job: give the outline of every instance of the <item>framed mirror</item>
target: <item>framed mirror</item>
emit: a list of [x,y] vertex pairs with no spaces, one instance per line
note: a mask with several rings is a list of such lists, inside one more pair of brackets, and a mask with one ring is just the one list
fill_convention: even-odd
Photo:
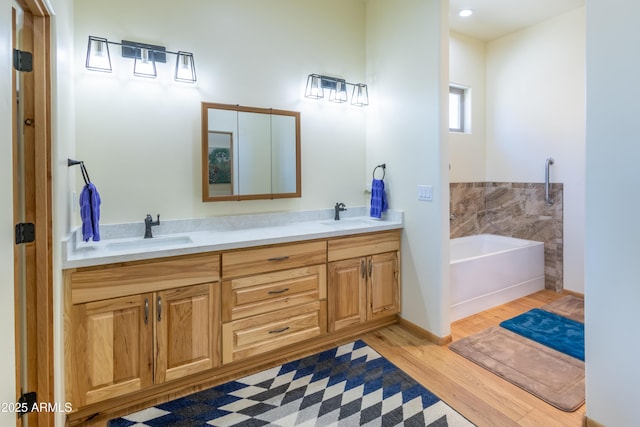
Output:
[[202,193],[204,202],[215,201],[290,198],[301,197],[300,144],[300,113],[292,111],[247,107],[236,105],[202,102]]

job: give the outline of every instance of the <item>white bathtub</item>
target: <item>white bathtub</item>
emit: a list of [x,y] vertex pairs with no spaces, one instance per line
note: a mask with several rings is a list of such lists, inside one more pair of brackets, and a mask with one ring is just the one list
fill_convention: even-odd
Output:
[[540,242],[488,234],[450,239],[450,257],[451,279],[450,287],[451,305],[451,322],[544,289],[544,243]]

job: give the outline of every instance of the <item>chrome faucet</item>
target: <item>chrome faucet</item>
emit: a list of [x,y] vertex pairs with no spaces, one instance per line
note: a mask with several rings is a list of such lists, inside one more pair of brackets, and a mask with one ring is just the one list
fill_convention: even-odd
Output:
[[145,232],[144,237],[145,239],[154,237],[153,236],[151,227],[154,226],[160,225],[159,213],[157,216],[157,220],[154,222],[151,215],[147,213],[145,220],[144,219],[145,225]]
[[342,211],[346,211],[347,209],[345,204],[339,202],[338,204],[337,202],[334,208],[335,213],[334,220],[340,220],[340,218],[339,213]]

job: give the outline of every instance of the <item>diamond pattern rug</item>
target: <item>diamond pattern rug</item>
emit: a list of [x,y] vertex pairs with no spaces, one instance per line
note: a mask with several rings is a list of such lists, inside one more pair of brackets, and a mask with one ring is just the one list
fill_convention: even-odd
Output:
[[242,378],[231,382],[110,421],[108,427],[215,426],[396,426],[464,427],[473,425],[441,400],[364,343],[359,340],[354,342]]

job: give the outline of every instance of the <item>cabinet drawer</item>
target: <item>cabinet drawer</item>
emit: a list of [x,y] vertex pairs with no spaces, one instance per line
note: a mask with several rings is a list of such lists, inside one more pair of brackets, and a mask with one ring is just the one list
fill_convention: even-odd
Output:
[[230,252],[222,254],[222,270],[223,278],[246,276],[262,273],[319,264],[326,263],[326,241],[318,241],[307,243],[291,244]]
[[353,258],[387,252],[399,251],[400,247],[400,230],[393,230],[384,232],[368,234],[359,236],[335,239],[328,242],[328,262],[339,260]]
[[140,262],[117,264],[73,270],[69,275],[71,283],[72,297],[72,304],[75,304],[163,290],[191,285],[218,281],[220,277],[220,254],[202,254],[158,259]]
[[228,363],[281,348],[326,333],[326,301],[320,301],[287,309],[225,323],[222,328],[223,340],[223,363]]
[[222,321],[229,321],[317,301],[326,298],[326,264],[274,272],[253,276],[222,281],[222,298],[224,302],[222,310]]

